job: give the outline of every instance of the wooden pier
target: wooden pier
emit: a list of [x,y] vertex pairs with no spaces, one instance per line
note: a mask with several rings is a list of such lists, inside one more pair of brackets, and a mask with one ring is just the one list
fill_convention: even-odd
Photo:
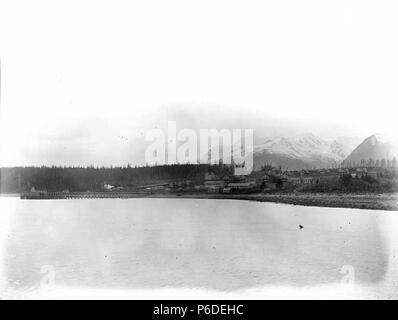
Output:
[[44,199],[91,199],[112,198],[135,198],[153,194],[150,192],[137,191],[127,192],[104,192],[31,192],[21,193],[20,196],[21,199],[39,199],[37,200]]

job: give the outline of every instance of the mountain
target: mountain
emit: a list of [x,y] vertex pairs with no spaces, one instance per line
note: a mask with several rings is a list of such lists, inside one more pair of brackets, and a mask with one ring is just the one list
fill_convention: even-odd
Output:
[[254,150],[253,159],[255,169],[259,169],[264,164],[269,163],[291,169],[318,168],[331,167],[340,164],[346,157],[359,143],[361,139],[354,137],[340,137],[336,139],[323,139],[313,134],[309,133],[295,136],[288,138],[284,137],[280,137],[273,139],[263,139],[254,137]]
[[[271,164],[275,166],[280,166],[291,170],[317,168],[325,168],[340,165],[342,162],[363,139],[356,137],[339,137],[335,139],[323,139],[311,133],[307,133],[290,137],[263,138],[255,135],[253,137],[253,159],[254,169],[257,170],[266,164]],[[239,149],[243,149],[244,142],[238,143],[233,146],[234,154],[237,154]],[[202,154],[201,161],[206,161],[209,156],[209,152]],[[243,163],[243,158],[238,160],[235,158],[236,163]],[[212,148],[211,154],[217,153]]]
[[383,159],[390,160],[394,157],[398,157],[398,141],[390,137],[384,136],[380,134],[374,134],[363,141],[358,147],[353,150],[345,160],[345,162],[361,162],[361,160],[366,160],[373,159],[374,161]]

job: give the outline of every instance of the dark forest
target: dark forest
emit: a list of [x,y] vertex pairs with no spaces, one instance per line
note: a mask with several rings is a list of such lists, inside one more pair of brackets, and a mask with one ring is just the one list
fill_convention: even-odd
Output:
[[94,191],[101,190],[105,184],[109,184],[122,187],[131,187],[163,181],[169,181],[187,179],[198,181],[203,180],[205,173],[211,172],[221,176],[226,175],[231,173],[232,168],[226,165],[190,164],[178,165],[178,164],[173,165],[136,167],[127,166],[123,167],[54,167],[6,167],[0,169],[0,192],[5,193],[16,193],[28,191],[33,187],[37,190],[56,191],[62,191],[67,190],[73,192]]

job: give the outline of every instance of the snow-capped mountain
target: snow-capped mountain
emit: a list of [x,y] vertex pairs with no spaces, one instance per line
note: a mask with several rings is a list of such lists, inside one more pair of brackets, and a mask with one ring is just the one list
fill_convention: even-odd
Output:
[[345,160],[347,162],[359,162],[362,160],[366,161],[370,159],[376,160],[380,160],[384,159],[386,160],[390,160],[394,157],[398,158],[398,141],[392,137],[387,136],[379,134],[374,134],[363,141],[358,147],[353,150]]
[[[280,166],[291,169],[320,168],[332,167],[340,164],[355,147],[359,144],[362,139],[357,137],[341,137],[334,139],[323,139],[313,134],[309,133],[288,137],[264,138],[253,135],[253,162],[255,171],[260,169],[262,165],[271,163],[275,166]],[[238,153],[239,148],[243,149],[243,143],[238,143],[233,146],[234,154]],[[202,159],[208,159],[208,153],[203,155]],[[244,162],[242,159],[236,163]],[[214,149],[210,152],[214,153]]]
[[291,169],[312,168],[317,168],[328,167],[340,164],[345,158],[357,145],[360,140],[359,138],[345,137],[340,137],[336,139],[323,139],[313,134],[303,134],[291,137],[279,137],[272,139],[268,139],[254,138],[254,165],[256,170],[266,163],[270,163]]

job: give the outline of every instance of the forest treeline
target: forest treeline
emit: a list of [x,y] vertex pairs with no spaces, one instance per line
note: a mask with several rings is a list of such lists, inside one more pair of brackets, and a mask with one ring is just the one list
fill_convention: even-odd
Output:
[[0,192],[5,193],[16,193],[28,191],[33,187],[37,190],[56,191],[61,191],[68,190],[72,192],[94,191],[102,189],[105,184],[124,187],[134,187],[140,185],[159,182],[159,180],[179,180],[183,179],[200,180],[204,178],[205,173],[210,172],[220,176],[227,175],[232,173],[232,167],[225,165],[193,164],[176,164],[172,165],[135,167],[128,166],[122,167],[54,167],[6,167],[0,169]]

